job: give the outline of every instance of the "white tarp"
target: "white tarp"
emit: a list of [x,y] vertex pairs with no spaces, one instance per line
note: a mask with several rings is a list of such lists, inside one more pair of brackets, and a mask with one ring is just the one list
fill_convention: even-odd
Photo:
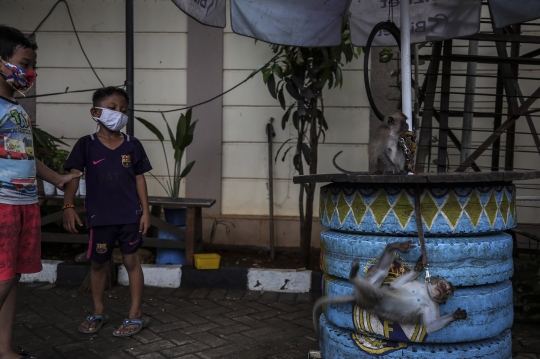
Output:
[[329,46],[339,45],[341,41],[341,32],[343,17],[347,10],[348,0],[231,0],[231,25],[234,32],[243,35],[259,39],[270,43],[308,47]]
[[[477,33],[480,28],[481,0],[410,0],[411,43],[419,43],[467,36]],[[358,0],[352,0],[350,8],[351,15],[350,24],[352,43],[357,46],[365,46],[370,33],[375,25],[390,18],[399,28],[400,20],[400,13],[399,0],[380,0],[376,1]],[[374,37],[373,46],[397,46],[394,38],[388,33],[381,31]]]
[[490,8],[493,14],[493,19],[496,27],[499,28],[510,25],[534,20],[540,17],[540,0],[490,0],[489,3]]
[[226,25],[226,0],[172,0],[181,10],[201,23],[205,25],[224,28]]
[[[358,46],[364,46],[371,31],[377,23],[391,19],[400,26],[400,0],[230,0],[231,24],[233,32],[268,42],[277,44],[309,47],[334,46],[341,44],[341,34],[343,19],[349,19],[352,43]],[[412,43],[418,43],[460,37],[478,33],[480,26],[481,0],[410,0],[411,39]],[[172,0],[180,9],[203,24],[223,28],[226,24],[226,0]],[[395,45],[393,38],[381,31],[374,42],[375,46]],[[531,1],[540,3],[540,0],[497,0],[501,2]]]

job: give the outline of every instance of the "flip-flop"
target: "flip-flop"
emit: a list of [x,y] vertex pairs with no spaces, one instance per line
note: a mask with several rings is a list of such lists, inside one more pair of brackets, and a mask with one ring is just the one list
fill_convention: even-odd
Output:
[[149,326],[150,322],[150,319],[146,317],[141,318],[143,319],[133,319],[125,318],[122,324],[122,329],[132,325],[138,325],[138,328],[133,331],[126,333],[119,333],[117,329],[113,332],[113,336],[120,337],[129,337],[137,334],[145,328]]
[[79,333],[89,334],[93,334],[99,331],[103,325],[109,321],[109,316],[106,314],[101,315],[97,314],[99,315],[90,315],[86,317],[86,321],[90,327],[92,322],[99,320],[100,321],[99,323],[94,329],[90,330],[86,328],[84,328],[81,324],[78,328]]

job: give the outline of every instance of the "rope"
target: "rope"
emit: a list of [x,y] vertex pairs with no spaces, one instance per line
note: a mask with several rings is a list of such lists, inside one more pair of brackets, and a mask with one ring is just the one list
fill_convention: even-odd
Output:
[[425,245],[425,240],[422,222],[421,208],[420,195],[420,188],[418,184],[415,188],[414,194],[415,200],[415,212],[418,234],[420,241],[421,250],[422,254],[422,263],[426,273],[425,276],[425,281],[428,282],[430,281],[430,277],[427,253]]

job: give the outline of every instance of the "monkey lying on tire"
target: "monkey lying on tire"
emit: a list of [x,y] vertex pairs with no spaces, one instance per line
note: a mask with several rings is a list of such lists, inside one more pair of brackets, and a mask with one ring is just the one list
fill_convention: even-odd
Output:
[[422,323],[428,333],[440,330],[456,320],[466,319],[467,315],[466,311],[458,308],[455,312],[441,317],[439,313],[439,304],[444,304],[454,293],[454,286],[443,278],[437,277],[432,277],[430,282],[423,282],[416,280],[423,270],[422,257],[419,258],[414,270],[400,276],[388,285],[383,285],[383,281],[387,276],[394,259],[396,251],[407,252],[411,246],[411,241],[389,243],[375,267],[363,277],[358,277],[359,263],[356,259],[352,265],[349,277],[350,282],[355,286],[354,295],[334,297],[323,297],[317,300],[313,309],[313,323],[317,337],[319,333],[319,318],[324,304],[336,303],[347,304],[355,304],[361,308],[383,319],[402,324],[415,324]]
[[398,142],[400,137],[404,135],[409,129],[407,122],[407,117],[400,111],[395,110],[389,113],[384,119],[381,124],[376,130],[374,135],[370,140],[368,146],[368,155],[369,163],[371,168],[376,168],[376,174],[383,174],[387,173],[400,174],[408,174],[405,169],[406,157],[403,149]]

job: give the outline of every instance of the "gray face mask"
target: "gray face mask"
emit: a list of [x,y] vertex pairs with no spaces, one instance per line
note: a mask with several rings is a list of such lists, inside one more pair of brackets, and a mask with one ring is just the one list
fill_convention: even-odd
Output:
[[120,112],[100,107],[95,107],[98,109],[102,109],[101,117],[97,118],[98,117],[92,117],[96,122],[100,122],[110,130],[113,131],[119,131],[127,125],[128,120],[128,116]]

